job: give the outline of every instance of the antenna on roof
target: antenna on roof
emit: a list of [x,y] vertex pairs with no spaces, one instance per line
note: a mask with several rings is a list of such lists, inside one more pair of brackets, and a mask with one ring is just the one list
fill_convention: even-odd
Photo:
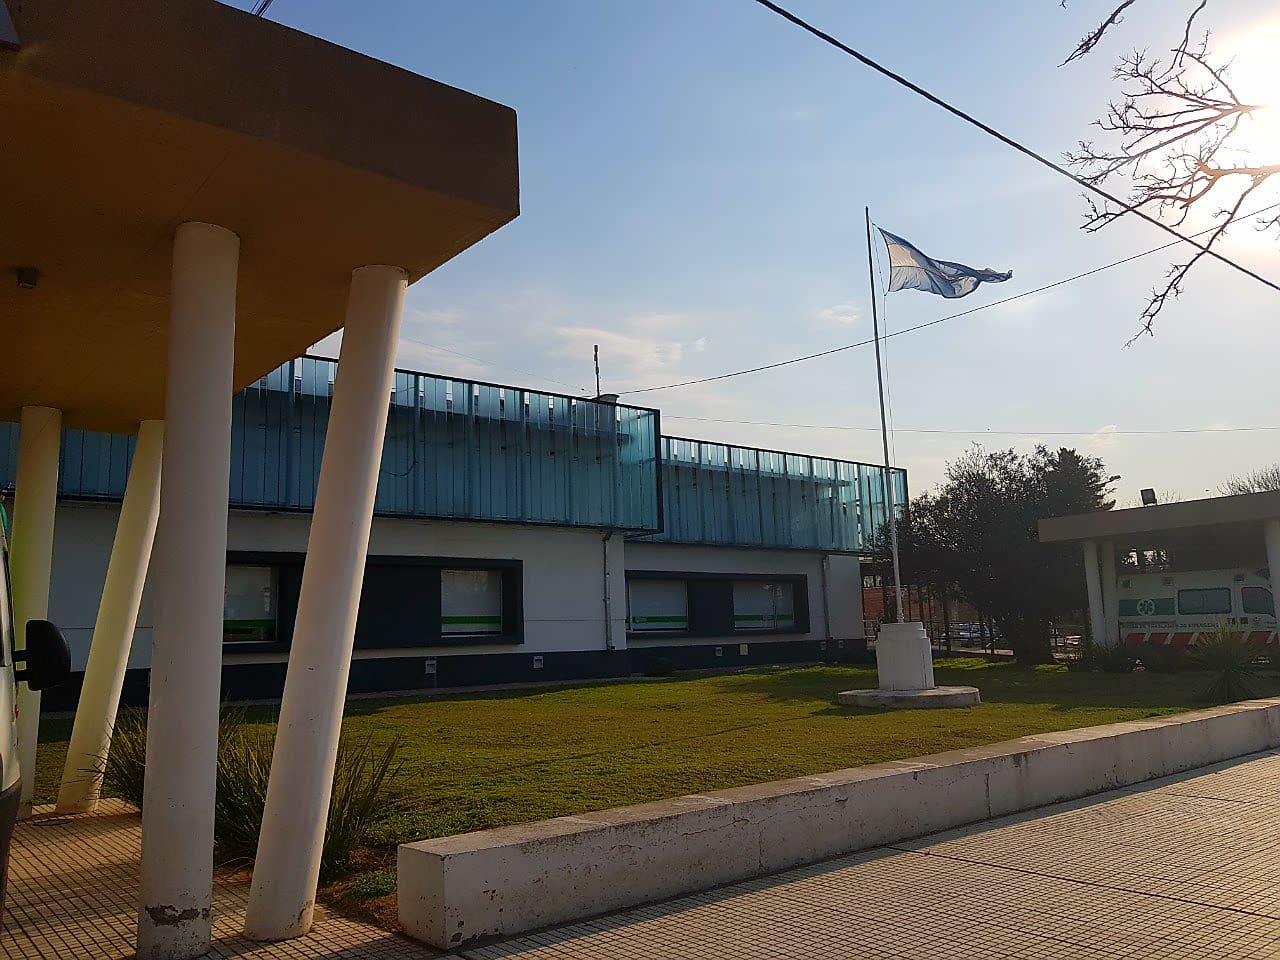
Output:
[[596,396],[598,399],[601,395],[600,380],[599,349],[599,345],[595,344],[593,348],[593,354],[595,373]]

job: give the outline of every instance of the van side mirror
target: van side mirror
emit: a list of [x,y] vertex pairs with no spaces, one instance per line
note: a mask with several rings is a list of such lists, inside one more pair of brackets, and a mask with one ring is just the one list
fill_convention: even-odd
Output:
[[48,620],[29,620],[26,627],[26,649],[14,653],[15,665],[20,662],[25,664],[24,669],[15,669],[15,679],[26,682],[30,690],[39,691],[56,686],[68,678],[71,671],[71,658],[68,644],[57,626]]

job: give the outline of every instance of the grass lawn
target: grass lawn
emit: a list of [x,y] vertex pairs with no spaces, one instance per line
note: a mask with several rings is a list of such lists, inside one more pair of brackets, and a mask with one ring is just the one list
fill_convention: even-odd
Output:
[[[978,685],[984,701],[979,707],[948,711],[873,711],[838,707],[832,702],[837,691],[877,685],[872,667],[812,667],[638,680],[610,684],[484,693],[425,699],[361,700],[347,704],[347,735],[384,741],[399,736],[404,767],[398,786],[406,798],[396,813],[378,827],[352,876],[329,889],[330,898],[363,903],[366,911],[388,923],[394,922],[394,847],[396,843],[991,743],[1034,733],[1147,717],[1201,707],[1208,676],[1198,673],[1087,674],[1053,666],[1030,669],[979,660],[950,660],[936,664],[938,683]],[[56,795],[70,721],[47,721],[42,725],[37,782],[37,800],[47,802]],[[1280,696],[1280,677],[1268,676],[1256,685],[1259,696]],[[251,712],[253,719],[271,723],[271,710]]]

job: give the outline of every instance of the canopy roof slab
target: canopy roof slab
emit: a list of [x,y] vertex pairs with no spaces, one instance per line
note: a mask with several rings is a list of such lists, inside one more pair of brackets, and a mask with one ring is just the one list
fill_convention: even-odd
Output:
[[1126,549],[1162,549],[1172,551],[1185,559],[1195,558],[1195,565],[1202,568],[1266,564],[1262,530],[1267,521],[1280,519],[1280,491],[1202,499],[1039,520],[1039,539],[1045,543],[1067,543],[1088,541],[1109,542]]
[[[235,387],[244,387],[342,326],[351,270],[371,263],[403,267],[412,283],[518,215],[517,119],[511,109],[209,0],[7,0],[12,36],[0,36],[0,316],[4,325],[4,376],[0,378],[0,417],[14,418],[23,404],[64,410],[66,427],[132,432],[142,419],[163,417],[172,240],[179,224],[199,220],[228,228],[241,238],[235,354]],[[38,284],[19,283],[18,268],[38,270]]]

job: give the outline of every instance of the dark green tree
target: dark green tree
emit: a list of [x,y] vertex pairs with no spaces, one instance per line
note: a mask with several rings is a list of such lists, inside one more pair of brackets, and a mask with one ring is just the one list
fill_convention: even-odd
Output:
[[1041,446],[1027,456],[1011,450],[991,452],[975,447],[948,466],[945,480],[936,491],[916,497],[899,527],[905,581],[924,583],[967,600],[997,624],[1021,663],[1038,663],[1050,660],[1050,624],[1084,605],[1082,562],[1078,552],[1042,545],[1037,538],[1039,519],[1113,508],[1110,479],[1101,461],[1068,448],[1051,451]]

